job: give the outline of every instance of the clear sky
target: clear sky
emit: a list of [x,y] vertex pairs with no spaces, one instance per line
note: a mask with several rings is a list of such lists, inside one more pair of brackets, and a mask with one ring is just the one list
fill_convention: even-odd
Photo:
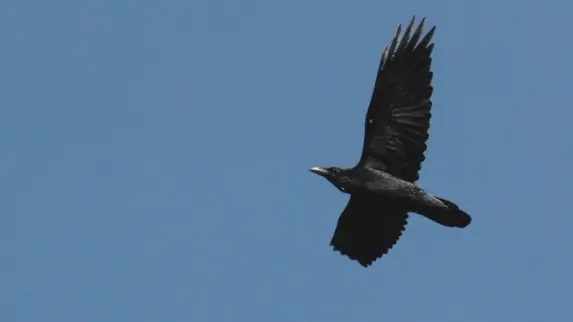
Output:
[[[232,322],[351,322],[355,321],[518,322],[571,321],[573,217],[570,212],[573,152],[571,89],[573,82],[572,1],[299,1],[226,0],[156,1],[44,1],[2,0],[0,10],[0,322]],[[352,166],[358,160],[362,142],[364,117],[382,47],[390,42],[398,23],[407,24],[414,14],[437,26],[433,64],[435,89],[431,135],[420,183],[426,190],[455,201],[474,216],[472,225],[464,230],[446,228],[412,215],[406,233],[390,253],[367,270],[328,248],[337,218],[349,198],[306,169],[316,165]]]

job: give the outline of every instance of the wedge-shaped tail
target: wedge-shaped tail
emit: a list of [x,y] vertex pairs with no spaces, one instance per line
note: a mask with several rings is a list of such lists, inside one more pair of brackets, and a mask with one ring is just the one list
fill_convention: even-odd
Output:
[[471,216],[467,213],[463,211],[454,203],[448,200],[438,197],[434,197],[441,201],[447,208],[436,208],[434,207],[422,212],[422,215],[435,222],[447,227],[451,227],[464,228],[468,226],[472,220]]

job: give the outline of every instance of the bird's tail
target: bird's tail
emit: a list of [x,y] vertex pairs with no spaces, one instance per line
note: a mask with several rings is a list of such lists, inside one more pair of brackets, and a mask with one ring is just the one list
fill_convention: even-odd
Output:
[[470,224],[472,220],[471,216],[467,213],[463,211],[454,203],[448,200],[438,197],[434,197],[439,200],[448,207],[445,211],[443,207],[437,208],[433,208],[423,212],[424,216],[444,226],[450,227],[465,228]]

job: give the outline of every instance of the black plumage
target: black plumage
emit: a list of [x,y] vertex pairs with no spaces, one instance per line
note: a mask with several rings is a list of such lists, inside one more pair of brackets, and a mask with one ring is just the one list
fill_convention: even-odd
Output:
[[470,224],[472,218],[451,201],[430,195],[415,184],[419,177],[418,173],[424,160],[430,124],[432,85],[431,56],[433,48],[432,38],[435,26],[422,36],[425,17],[415,29],[414,17],[403,33],[400,25],[390,46],[385,48],[381,58],[369,107],[366,115],[363,148],[359,163],[354,168],[324,167],[313,167],[311,171],[324,177],[341,191],[351,195],[346,207],[340,216],[331,243],[333,249],[366,267],[385,254],[395,245],[405,229],[409,212],[418,213],[444,226],[464,228]]

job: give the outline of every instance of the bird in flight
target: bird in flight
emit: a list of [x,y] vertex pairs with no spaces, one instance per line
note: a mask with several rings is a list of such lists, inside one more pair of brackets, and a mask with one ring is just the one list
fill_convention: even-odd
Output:
[[468,226],[472,218],[451,201],[427,193],[416,184],[426,148],[430,123],[432,86],[431,55],[433,48],[432,37],[435,31],[435,25],[423,36],[424,17],[415,29],[413,17],[402,36],[400,24],[390,46],[385,48],[382,55],[365,121],[365,130],[362,153],[359,162],[352,168],[328,167],[312,167],[310,171],[325,178],[343,193],[350,194],[350,198],[338,221],[330,245],[335,250],[366,267],[387,253],[397,242],[405,229],[409,212],[416,213],[444,226],[463,228]]

